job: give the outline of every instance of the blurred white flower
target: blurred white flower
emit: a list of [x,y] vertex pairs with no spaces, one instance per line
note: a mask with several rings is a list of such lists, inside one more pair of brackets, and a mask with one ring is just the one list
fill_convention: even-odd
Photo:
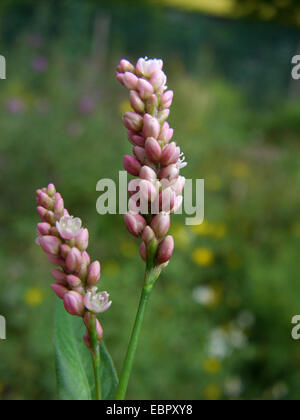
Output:
[[214,303],[215,299],[216,298],[214,289],[210,287],[206,286],[197,286],[193,291],[192,293],[194,301],[199,304],[206,305],[210,305]]
[[242,393],[244,388],[241,379],[238,377],[231,377],[227,379],[226,380],[224,384],[224,392],[227,397],[232,398],[239,398]]
[[228,345],[227,336],[226,332],[223,329],[219,328],[212,331],[208,340],[208,351],[209,355],[223,359],[224,358],[230,353],[230,349]]

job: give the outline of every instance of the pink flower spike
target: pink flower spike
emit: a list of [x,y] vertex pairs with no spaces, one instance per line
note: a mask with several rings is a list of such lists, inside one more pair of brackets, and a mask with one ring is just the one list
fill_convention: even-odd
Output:
[[161,129],[159,121],[154,117],[148,114],[145,114],[143,121],[143,134],[145,138],[152,137],[154,137],[156,140],[158,137]]
[[146,225],[146,222],[143,216],[139,214],[133,212],[129,212],[124,215],[124,217],[125,223],[127,228],[130,233],[136,237],[140,237]]
[[58,237],[50,236],[43,236],[39,238],[39,243],[46,254],[47,253],[53,255],[58,255],[61,243],[60,239],[56,238]]
[[66,293],[70,292],[69,291],[67,288],[59,284],[55,283],[56,284],[51,284],[50,286],[54,293],[61,299],[63,299]]
[[99,282],[101,273],[101,269],[99,261],[94,261],[89,267],[88,271],[87,282],[88,286],[94,286]]
[[74,291],[71,291],[65,294],[63,299],[64,301],[64,305],[67,312],[72,315],[79,316],[83,316],[85,308],[83,302],[83,298],[79,293]]
[[152,221],[151,223],[151,227],[155,233],[157,238],[161,238],[165,236],[168,232],[170,228],[170,215],[166,213],[161,213],[157,215],[156,215]]
[[150,137],[146,140],[145,145],[145,150],[147,155],[150,160],[156,163],[157,163],[160,161],[162,154],[162,152],[161,147],[156,139],[152,137]]
[[174,249],[174,241],[173,236],[169,235],[160,243],[156,259],[159,264],[162,264],[168,262],[172,256]]
[[129,155],[125,155],[123,159],[123,162],[125,170],[130,174],[134,176],[138,176],[141,168],[141,165],[138,160],[134,157]]
[[133,73],[129,72],[125,72],[124,75],[123,82],[125,86],[126,87],[130,90],[134,90],[137,88],[139,79]]
[[77,247],[78,247],[80,251],[86,251],[87,247],[88,249],[89,238],[89,234],[88,229],[81,229],[79,233],[75,238],[75,243]]

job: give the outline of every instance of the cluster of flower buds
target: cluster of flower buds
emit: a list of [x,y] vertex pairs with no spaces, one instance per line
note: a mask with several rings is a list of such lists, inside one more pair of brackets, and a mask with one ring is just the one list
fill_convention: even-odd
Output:
[[171,141],[173,136],[173,130],[166,121],[169,116],[174,93],[167,89],[166,83],[167,79],[162,69],[163,65],[163,60],[140,58],[135,67],[128,60],[122,60],[117,68],[117,80],[130,90],[130,103],[134,111],[126,112],[122,119],[127,131],[129,140],[133,147],[133,155],[124,155],[124,168],[129,174],[139,178],[129,181],[128,190],[130,195],[129,206],[129,211],[125,216],[125,223],[130,233],[137,237],[142,237],[143,241],[140,248],[141,257],[145,260],[147,259],[147,250],[154,241],[157,245],[156,260],[157,265],[168,263],[172,255],[174,247],[174,241],[172,236],[166,236],[170,227],[170,213],[175,212],[181,208],[182,202],[182,193],[185,183],[185,178],[180,175],[180,169],[186,166],[185,158],[175,141]]
[[98,292],[97,285],[100,279],[100,263],[97,261],[92,262],[87,251],[89,239],[89,234],[87,229],[82,228],[82,223],[80,219],[69,215],[69,213],[64,207],[64,202],[61,196],[56,190],[55,185],[51,184],[46,188],[40,189],[36,191],[37,201],[37,210],[42,222],[37,224],[37,242],[42,248],[51,264],[57,267],[50,272],[55,281],[51,286],[52,289],[59,298],[63,300],[66,311],[71,314],[82,317],[87,328],[87,333],[84,337],[87,346],[90,348],[90,326],[91,314],[95,319],[98,340],[102,340],[103,332],[100,322],[96,319],[95,315],[104,312],[110,307],[111,303],[108,292]]

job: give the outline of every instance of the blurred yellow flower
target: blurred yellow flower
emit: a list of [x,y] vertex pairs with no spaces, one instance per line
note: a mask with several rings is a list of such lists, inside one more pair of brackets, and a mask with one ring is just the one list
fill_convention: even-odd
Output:
[[248,177],[250,172],[249,169],[248,165],[243,162],[239,161],[234,164],[232,168],[232,175],[236,177],[237,178],[246,178]]
[[232,269],[235,270],[239,269],[242,265],[242,260],[241,256],[233,252],[226,256],[226,258],[227,266]]
[[227,231],[227,227],[225,223],[221,222],[216,223],[212,223],[205,220],[202,224],[194,226],[191,227],[192,231],[196,234],[200,236],[210,236],[214,238],[215,239],[221,239],[226,235]]
[[117,261],[113,260],[107,260],[103,265],[103,269],[104,275],[111,276],[113,276],[119,273],[120,271],[120,267]]
[[213,264],[215,258],[213,252],[209,249],[203,247],[199,247],[195,249],[192,255],[192,258],[195,264],[202,266],[209,266]]
[[209,235],[211,231],[210,224],[206,221],[205,220],[202,224],[191,226],[191,230],[195,233],[200,236],[205,236]]
[[203,370],[208,373],[210,374],[214,374],[220,371],[221,367],[221,363],[218,359],[214,358],[208,358],[204,360],[203,365]]
[[171,233],[173,236],[177,247],[181,249],[184,249],[189,245],[190,241],[190,237],[189,237],[187,229],[183,226],[179,224],[175,224],[172,226]]
[[211,232],[211,236],[212,236],[216,239],[221,239],[226,235],[227,231],[227,227],[225,223],[214,223],[216,224],[211,224],[211,228],[210,226]]
[[129,101],[127,100],[123,100],[125,101],[121,101],[119,106],[119,110],[121,114],[122,115],[123,115],[127,112],[129,111],[133,111],[133,110]]
[[120,247],[120,251],[122,255],[128,258],[131,258],[136,256],[138,251],[137,246],[133,241],[125,241],[121,243]]
[[42,290],[36,287],[32,287],[27,290],[24,296],[24,300],[27,305],[33,307],[38,306],[43,302],[43,298],[44,299]]
[[205,399],[210,400],[216,400],[220,399],[221,395],[222,392],[220,387],[219,386],[214,384],[209,384],[204,390],[204,395]]

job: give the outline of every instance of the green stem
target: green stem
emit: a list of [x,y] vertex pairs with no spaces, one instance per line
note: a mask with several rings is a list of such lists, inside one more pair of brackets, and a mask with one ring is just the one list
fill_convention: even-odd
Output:
[[130,376],[136,351],[137,350],[138,342],[146,308],[149,297],[153,286],[161,271],[157,271],[154,267],[146,270],[144,286],[142,292],[138,309],[127,352],[124,363],[115,397],[115,400],[124,400],[125,398]]
[[101,360],[100,355],[100,347],[97,335],[96,326],[96,318],[94,314],[92,317],[91,315],[90,328],[90,332],[89,330],[92,349],[92,353],[91,351],[93,365],[95,384],[95,396],[97,401],[102,400],[101,380],[100,379],[100,364]]

